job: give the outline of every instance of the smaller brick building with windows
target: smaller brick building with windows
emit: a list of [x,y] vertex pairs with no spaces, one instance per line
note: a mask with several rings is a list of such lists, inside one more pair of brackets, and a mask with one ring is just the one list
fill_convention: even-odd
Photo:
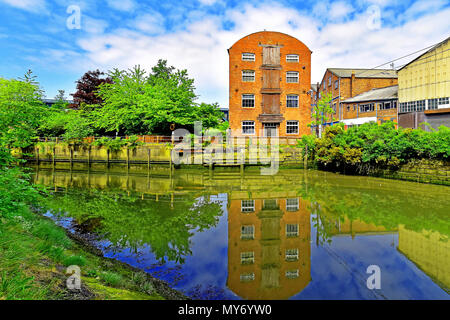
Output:
[[239,40],[228,50],[229,56],[229,110],[230,128],[234,136],[263,136],[298,137],[305,134],[309,134],[310,130],[306,125],[311,121],[310,107],[311,101],[309,96],[311,72],[311,52],[307,46],[297,39],[291,36],[280,32],[263,31],[248,35]]
[[347,126],[353,126],[362,124],[368,122],[376,122],[380,124],[387,121],[398,123],[397,101],[398,91],[398,85],[381,88],[376,88],[355,96],[355,97],[342,101],[342,118],[340,122],[344,123]]

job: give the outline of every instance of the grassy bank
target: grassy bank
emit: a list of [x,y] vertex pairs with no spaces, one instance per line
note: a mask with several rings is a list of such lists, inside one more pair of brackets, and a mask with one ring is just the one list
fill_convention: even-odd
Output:
[[[0,226],[0,299],[31,299],[35,300],[73,299],[152,300],[175,299],[183,297],[166,286],[160,281],[143,272],[117,261],[99,256],[93,248],[68,237],[64,229],[55,225],[53,221],[25,210],[21,214],[9,219],[1,218]],[[81,290],[69,290],[66,285],[66,281],[69,276],[65,271],[69,265],[78,265],[81,270]]]

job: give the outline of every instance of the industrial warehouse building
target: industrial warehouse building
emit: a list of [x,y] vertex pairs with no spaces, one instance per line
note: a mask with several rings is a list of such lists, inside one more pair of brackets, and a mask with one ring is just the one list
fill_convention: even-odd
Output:
[[[423,123],[427,123],[436,130],[440,125],[450,126],[450,37],[449,37],[398,70],[399,89],[398,93],[399,105],[399,126],[406,128],[417,128]],[[429,130],[425,125],[424,129]]]

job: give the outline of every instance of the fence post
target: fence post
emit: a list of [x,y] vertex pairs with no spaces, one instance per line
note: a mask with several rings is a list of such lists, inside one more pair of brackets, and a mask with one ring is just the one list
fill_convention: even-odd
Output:
[[150,162],[151,160],[151,150],[152,149],[148,148],[148,171],[150,170],[151,166]]
[[127,161],[126,159],[127,163],[127,170],[128,170],[130,166],[129,165],[129,149],[128,146],[126,151],[127,153]]
[[69,146],[70,158],[70,167],[72,170],[73,166],[73,150],[72,146]]
[[53,153],[52,151],[53,157],[52,161],[53,165],[53,170],[55,167],[55,152],[56,148],[54,145],[52,149]]
[[35,147],[36,159],[37,164],[39,167],[39,159],[40,161],[39,156],[39,146],[37,146]]
[[110,166],[110,151],[111,150],[107,149],[107,166],[108,170]]
[[305,146],[304,162],[304,169],[307,169],[308,167],[308,145]]
[[91,146],[89,146],[88,149],[88,166],[90,169],[91,163]]

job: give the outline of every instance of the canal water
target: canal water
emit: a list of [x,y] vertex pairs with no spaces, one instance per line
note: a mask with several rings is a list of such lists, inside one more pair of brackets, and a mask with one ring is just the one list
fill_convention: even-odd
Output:
[[73,232],[77,232],[93,240],[105,255],[127,263],[166,281],[174,288],[195,299],[449,299],[450,277],[450,199],[448,187],[364,177],[354,177],[309,170],[282,170],[275,176],[262,176],[257,172],[233,173],[177,170],[172,174],[156,171],[145,174],[135,174],[123,172],[62,171],[35,169],[34,183],[50,187],[50,195],[43,205],[45,214]]

